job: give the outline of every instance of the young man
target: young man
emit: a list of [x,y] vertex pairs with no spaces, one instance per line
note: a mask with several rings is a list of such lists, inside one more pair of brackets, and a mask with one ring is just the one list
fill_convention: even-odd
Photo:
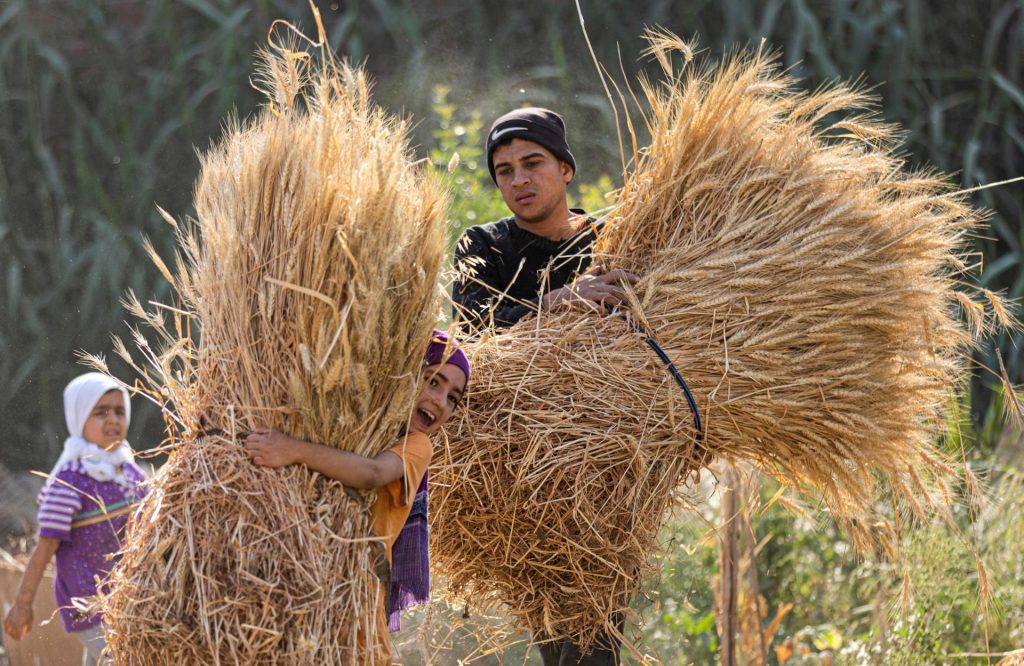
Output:
[[455,249],[455,264],[460,273],[453,289],[456,316],[475,329],[509,327],[530,312],[561,307],[577,307],[604,311],[620,304],[625,298],[620,282],[635,282],[636,277],[618,270],[602,274],[585,273],[590,264],[590,252],[600,226],[582,210],[568,208],[567,187],[575,175],[576,163],[567,143],[564,122],[558,114],[543,108],[521,108],[496,119],[487,136],[486,149],[489,170],[513,216],[467,229]]
[[[455,247],[455,264],[459,274],[453,289],[456,316],[473,330],[509,327],[531,312],[568,306],[603,312],[620,305],[626,297],[620,283],[637,281],[637,277],[619,270],[607,272],[588,271],[592,247],[601,225],[582,211],[568,208],[567,187],[575,175],[576,163],[567,143],[564,121],[558,114],[544,108],[524,108],[507,113],[494,122],[487,136],[486,149],[489,170],[513,216],[468,229]],[[618,663],[618,643],[608,637],[599,640],[600,645],[584,656],[574,644],[565,640],[550,641],[541,631],[534,632],[545,666],[577,664],[592,666]]]

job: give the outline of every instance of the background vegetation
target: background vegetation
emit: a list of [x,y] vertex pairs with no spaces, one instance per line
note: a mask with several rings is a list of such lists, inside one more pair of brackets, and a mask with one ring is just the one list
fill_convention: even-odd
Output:
[[[166,290],[141,249],[146,235],[166,253],[174,241],[153,205],[188,216],[198,160],[229,114],[250,115],[260,102],[248,84],[253,52],[276,17],[312,26],[306,0],[3,0],[0,4],[0,419],[5,437],[0,462],[13,469],[49,469],[63,440],[62,386],[78,372],[74,351],[109,351],[109,334],[127,332],[119,299],[130,287],[144,299],[162,299]],[[1024,6],[1022,0],[979,0],[957,3],[920,0],[580,0],[597,57],[608,69],[632,79],[649,65],[638,58],[644,26],[661,25],[687,37],[697,35],[711,56],[764,39],[810,88],[831,80],[861,78],[881,95],[881,115],[905,127],[908,161],[949,172],[964,189],[1024,175]],[[1020,441],[997,420],[992,379],[979,372],[971,387],[963,425],[969,463],[989,475],[991,507],[966,527],[970,542],[930,529],[908,541],[906,571],[853,557],[833,529],[775,507],[754,520],[762,568],[757,587],[765,602],[765,628],[785,604],[792,604],[774,633],[769,663],[941,663],[954,654],[984,650],[986,631],[992,650],[1024,646]],[[571,1],[508,3],[491,0],[327,0],[318,2],[333,46],[374,73],[379,103],[414,118],[417,149],[443,167],[454,150],[462,157],[454,184],[453,239],[462,227],[505,214],[481,161],[481,135],[493,117],[515,105],[544,104],[564,113],[579,166],[575,197],[592,210],[604,204],[601,194],[616,186],[620,166],[612,120]],[[668,663],[713,663],[717,646],[713,607],[714,545],[705,523],[690,515],[675,522],[664,536],[671,549],[657,593],[642,601],[644,646]],[[1020,263],[1024,233],[1024,184],[978,191],[975,201],[993,211],[990,233],[975,240],[984,286],[1024,296]],[[979,584],[973,549],[987,556],[997,606],[984,623],[975,604]],[[162,437],[158,414],[137,400],[132,434],[137,447],[152,446]],[[995,340],[1016,382],[1024,373],[1018,340]],[[922,583],[910,599],[900,587],[904,575]],[[978,351],[979,360],[992,367],[992,347]],[[896,621],[887,619],[899,598],[906,602]]]

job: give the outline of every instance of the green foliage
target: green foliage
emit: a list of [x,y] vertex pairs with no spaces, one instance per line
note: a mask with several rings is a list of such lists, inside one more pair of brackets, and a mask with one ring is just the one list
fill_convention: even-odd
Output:
[[[1002,639],[996,644],[1009,649],[1020,648],[1024,643],[1024,545],[1024,472],[1019,465],[1015,468],[1003,468],[990,496],[990,506],[983,514],[984,531],[980,538],[984,548],[984,560],[992,578],[991,586],[993,595],[991,619],[994,634]],[[1019,461],[1024,438],[1019,438],[1012,450]]]
[[911,598],[908,607],[900,609],[899,616],[893,624],[887,662],[899,666],[912,666],[938,663],[946,659],[951,652],[961,651],[976,645],[977,629],[967,618],[977,614],[977,587],[969,582],[977,577],[972,570],[974,561],[967,547],[948,531],[932,527],[914,534],[906,543],[906,575],[910,582]]
[[645,619],[639,643],[645,651],[653,654],[665,664],[693,663],[706,664],[714,663],[719,647],[712,583],[717,573],[717,559],[713,538],[708,525],[698,517],[680,512],[663,529],[661,539],[665,546],[665,556],[661,563],[661,575],[649,596],[638,599],[634,606]]
[[[937,522],[916,528],[906,520],[900,560],[891,562],[868,553],[855,554],[845,536],[828,520],[815,521],[794,513],[781,503],[768,504],[778,487],[762,477],[760,492],[761,507],[753,513],[752,525],[758,544],[758,591],[768,612],[761,625],[767,627],[781,607],[791,604],[769,646],[769,664],[925,665],[951,662],[953,654],[1012,651],[1024,642],[1024,475],[1018,467],[1024,444],[1019,433],[1007,432],[999,443],[995,459],[1017,462],[973,464],[974,472],[986,477],[986,504],[972,513],[963,506],[953,507],[953,524]],[[635,605],[646,620],[639,635],[642,647],[668,664],[718,664],[713,585],[718,584],[717,537],[709,526],[722,524],[714,499],[698,513],[681,510],[664,528],[661,536],[667,547],[660,563],[663,572],[649,596]],[[990,590],[986,603],[982,588]]]
[[430,151],[430,157],[434,165],[441,170],[452,194],[450,213],[453,244],[466,227],[487,222],[508,216],[509,212],[489,174],[484,149],[486,129],[479,111],[472,111],[467,118],[460,118],[457,107],[447,99],[451,88],[439,85],[436,89],[432,111],[437,127],[433,132],[434,144]]
[[614,203],[617,185],[613,184],[612,178],[606,174],[601,174],[595,182],[584,182],[578,183],[574,180],[572,184],[577,190],[576,194],[570,193],[570,207],[582,209],[593,215],[602,216],[606,215]]

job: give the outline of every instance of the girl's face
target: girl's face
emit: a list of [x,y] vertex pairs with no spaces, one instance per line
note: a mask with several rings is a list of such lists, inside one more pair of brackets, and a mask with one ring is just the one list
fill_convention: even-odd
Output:
[[461,399],[468,379],[462,369],[450,364],[425,366],[423,370],[423,380],[421,390],[413,412],[410,424],[410,430],[424,433],[429,436],[437,433],[449,418]]
[[102,396],[93,407],[84,425],[82,435],[84,439],[107,451],[113,450],[125,439],[127,430],[127,421],[123,393],[117,389],[109,391]]

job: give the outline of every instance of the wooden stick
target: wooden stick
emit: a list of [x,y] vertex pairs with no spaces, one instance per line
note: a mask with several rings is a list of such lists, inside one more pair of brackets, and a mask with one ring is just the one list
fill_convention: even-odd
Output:
[[739,477],[734,467],[730,465],[725,468],[722,478],[722,503],[720,536],[718,621],[720,644],[720,663],[724,666],[736,666],[736,641],[739,631],[738,605],[739,587],[739,524],[738,491]]

